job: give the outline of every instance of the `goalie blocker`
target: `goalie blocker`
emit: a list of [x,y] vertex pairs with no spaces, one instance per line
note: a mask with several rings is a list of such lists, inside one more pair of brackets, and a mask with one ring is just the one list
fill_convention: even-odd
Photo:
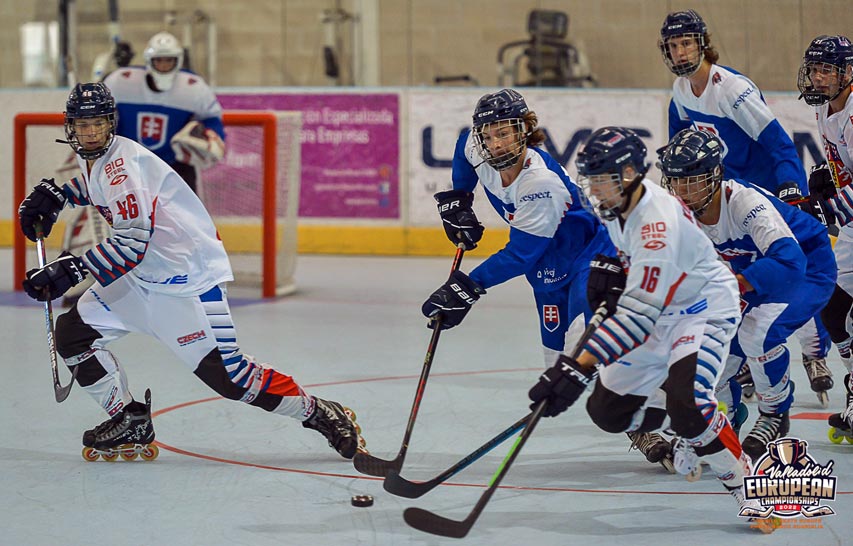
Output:
[[177,161],[202,169],[210,168],[223,158],[225,150],[225,144],[221,137],[214,131],[206,127],[198,121],[190,121],[171,139],[170,144]]

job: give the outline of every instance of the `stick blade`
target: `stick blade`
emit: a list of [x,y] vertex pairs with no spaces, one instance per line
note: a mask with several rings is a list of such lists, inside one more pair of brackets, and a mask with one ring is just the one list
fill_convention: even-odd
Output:
[[391,469],[385,477],[383,484],[383,488],[388,492],[397,496],[412,499],[418,498],[433,489],[438,484],[433,480],[418,483],[412,482],[401,477],[398,471]]
[[474,522],[467,519],[462,521],[452,520],[428,511],[415,507],[409,507],[404,512],[403,517],[407,524],[414,528],[427,533],[452,538],[463,538],[468,534]]
[[59,384],[58,381],[54,383],[55,397],[57,403],[61,403],[68,398],[77,375],[78,366],[74,366],[72,373],[72,377],[68,384],[64,387]]
[[399,458],[392,460],[386,460],[375,457],[367,453],[357,452],[353,459],[353,466],[360,473],[372,476],[381,477],[385,478],[392,469],[399,473],[403,462]]

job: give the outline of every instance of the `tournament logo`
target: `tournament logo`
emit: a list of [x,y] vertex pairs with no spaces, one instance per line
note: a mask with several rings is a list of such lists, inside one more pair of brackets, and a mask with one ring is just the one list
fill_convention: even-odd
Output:
[[542,314],[543,322],[543,327],[550,332],[554,332],[559,327],[560,323],[559,309],[557,305],[543,305],[543,310]]
[[812,518],[834,515],[834,510],[821,502],[835,500],[837,489],[837,478],[832,476],[834,461],[830,460],[826,465],[820,465],[808,452],[806,441],[787,437],[768,443],[766,454],[756,461],[754,475],[744,477],[744,492],[746,500],[757,500],[760,507],[746,506],[741,509],[739,516],[744,517],[767,518],[773,516],[790,519],[799,517]]
[[151,151],[159,148],[166,144],[167,129],[168,119],[166,115],[147,112],[140,112],[137,116],[137,140]]

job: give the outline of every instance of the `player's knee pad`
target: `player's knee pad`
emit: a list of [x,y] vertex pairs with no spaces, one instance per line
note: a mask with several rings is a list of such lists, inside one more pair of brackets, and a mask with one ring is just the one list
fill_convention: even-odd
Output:
[[614,433],[623,432],[629,430],[635,414],[643,405],[646,399],[645,397],[630,394],[620,395],[608,389],[597,380],[593,391],[587,401],[587,411],[594,423],[604,431]]
[[747,359],[751,372],[757,395],[759,399],[758,404],[761,411],[772,413],[781,413],[788,410],[793,400],[790,378],[790,351],[783,345],[779,345],[760,357]]
[[820,314],[821,319],[826,329],[829,333],[832,342],[838,344],[843,342],[851,336],[851,332],[848,332],[848,324],[853,314],[853,297],[844,290],[836,285],[835,290],[829,301]]
[[708,425],[702,413],[697,406],[695,383],[697,374],[697,355],[694,353],[679,360],[671,366],[664,388],[667,394],[666,404],[667,412],[671,420],[671,428],[676,434],[685,438],[692,438],[698,436],[707,429]]
[[68,359],[85,353],[91,349],[94,341],[102,337],[96,330],[84,322],[75,306],[68,311],[57,318],[55,329],[55,339],[57,351],[62,358]]
[[202,381],[218,394],[230,400],[240,400],[245,393],[245,389],[239,386],[234,383],[226,370],[221,356],[218,349],[214,349],[203,358],[194,372]]

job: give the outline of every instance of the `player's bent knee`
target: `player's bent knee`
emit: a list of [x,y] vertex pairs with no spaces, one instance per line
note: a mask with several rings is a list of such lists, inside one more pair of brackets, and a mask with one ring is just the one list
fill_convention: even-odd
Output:
[[708,425],[698,407],[694,394],[694,382],[696,374],[696,366],[697,354],[691,354],[675,363],[671,366],[665,388],[667,395],[666,408],[671,420],[671,428],[680,436],[686,438],[693,438],[698,436],[706,430]]
[[230,400],[240,400],[244,395],[247,390],[233,383],[225,367],[218,349],[214,349],[203,358],[194,372],[202,381],[218,394]]
[[614,433],[624,432],[629,428],[636,411],[640,409],[645,401],[645,397],[628,394],[620,395],[604,387],[598,380],[592,393],[587,401],[587,411],[594,423],[601,429],[607,432]]
[[84,353],[90,350],[94,341],[102,337],[96,330],[84,322],[80,316],[76,306],[67,312],[59,316],[56,321],[55,332],[56,350],[62,358],[67,359]]

